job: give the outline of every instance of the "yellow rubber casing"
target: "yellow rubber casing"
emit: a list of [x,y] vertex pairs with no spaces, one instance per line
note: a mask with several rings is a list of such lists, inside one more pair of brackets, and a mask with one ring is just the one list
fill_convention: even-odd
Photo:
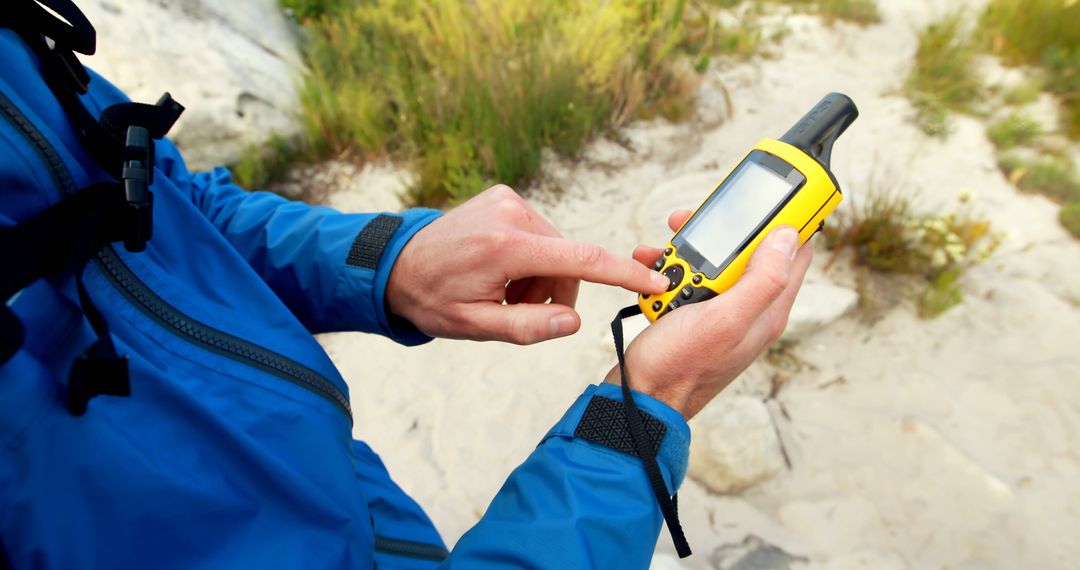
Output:
[[[673,243],[669,241],[665,249],[664,264],[658,271],[662,272],[674,265],[681,265],[683,269],[682,281],[676,284],[667,292],[657,295],[639,295],[639,307],[649,320],[653,321],[672,309],[670,303],[677,299],[683,287],[706,288],[717,294],[721,294],[735,284],[744,271],[750,258],[763,238],[774,228],[781,225],[789,225],[799,230],[800,245],[804,243],[818,231],[826,219],[842,200],[842,195],[829,172],[815,159],[796,147],[778,140],[766,138],[757,143],[753,150],[763,151],[780,159],[794,167],[806,178],[805,182],[775,216],[767,222],[748,245],[725,267],[715,279],[710,279],[708,275],[698,272],[680,257]],[[723,185],[723,181],[714,188],[714,192]],[[654,310],[658,300],[660,309]]]

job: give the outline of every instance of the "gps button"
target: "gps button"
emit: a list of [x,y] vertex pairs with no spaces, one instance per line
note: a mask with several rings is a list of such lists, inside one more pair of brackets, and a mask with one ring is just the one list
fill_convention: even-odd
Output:
[[670,284],[667,290],[670,291],[674,290],[680,285],[681,285],[684,274],[684,269],[678,265],[673,265],[664,271],[662,274],[669,278]]

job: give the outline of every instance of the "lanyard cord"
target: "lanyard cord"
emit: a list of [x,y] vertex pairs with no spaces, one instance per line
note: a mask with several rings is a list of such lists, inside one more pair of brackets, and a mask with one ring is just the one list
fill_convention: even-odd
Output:
[[667,488],[656,459],[656,453],[647,435],[629,386],[628,373],[625,363],[622,320],[642,313],[639,306],[633,305],[620,310],[611,324],[615,347],[620,370],[621,388],[628,428],[638,455],[642,461],[652,489],[668,527],[677,552],[680,558],[686,558],[692,554],[679,520],[677,508],[677,494],[668,497]]

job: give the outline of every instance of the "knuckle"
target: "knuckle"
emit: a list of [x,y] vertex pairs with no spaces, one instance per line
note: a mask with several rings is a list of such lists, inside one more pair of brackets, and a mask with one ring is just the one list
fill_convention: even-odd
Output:
[[490,231],[484,234],[485,249],[499,253],[504,252],[512,248],[515,242],[517,233],[503,229]]
[[531,322],[524,313],[520,313],[511,317],[507,323],[507,335],[510,341],[516,344],[523,345],[531,344],[533,341]]
[[512,199],[501,199],[496,206],[498,210],[499,218],[508,220],[517,221],[527,217],[527,209],[523,201]]
[[771,264],[762,268],[762,279],[771,295],[776,296],[785,289],[789,283],[790,277],[789,271],[784,267],[777,264]]
[[505,200],[520,200],[520,196],[510,187],[504,184],[498,184],[493,186],[488,190],[494,197]]
[[592,267],[601,263],[604,256],[603,250],[598,246],[586,243],[579,243],[574,246],[573,252],[574,261],[585,267]]

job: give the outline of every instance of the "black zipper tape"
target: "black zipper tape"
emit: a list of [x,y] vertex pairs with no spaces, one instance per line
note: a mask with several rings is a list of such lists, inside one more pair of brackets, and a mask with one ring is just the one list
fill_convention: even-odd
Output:
[[375,535],[375,550],[378,552],[406,557],[439,562],[445,560],[449,555],[449,551],[443,547],[437,545]]
[[[97,252],[94,261],[112,285],[142,313],[171,333],[195,346],[270,374],[320,395],[333,403],[352,420],[350,404],[341,391],[325,376],[287,357],[206,325],[186,315],[165,301],[144,284],[123,262],[112,246],[106,246]],[[26,138],[41,157],[58,186],[68,195],[78,190],[69,171],[56,151],[38,130],[4,94],[0,92],[0,113]]]

